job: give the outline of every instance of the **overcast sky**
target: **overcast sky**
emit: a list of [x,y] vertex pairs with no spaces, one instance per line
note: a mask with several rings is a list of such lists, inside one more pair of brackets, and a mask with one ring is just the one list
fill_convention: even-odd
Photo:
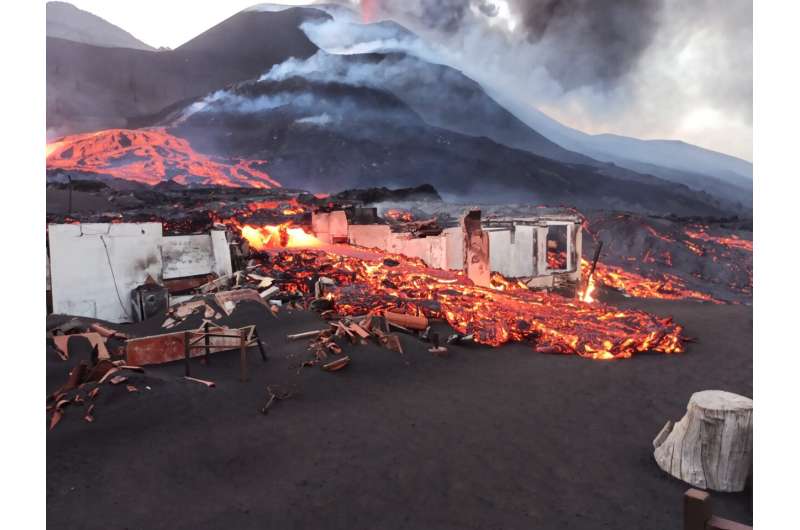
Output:
[[[613,133],[648,139],[678,139],[752,161],[752,3],[748,0],[366,0],[376,18],[396,18],[426,38],[460,53],[488,76],[499,79],[520,98],[563,123],[590,133]],[[151,46],[178,46],[240,10],[255,4],[254,0],[215,2],[180,0],[74,0],[73,4],[116,24]],[[283,4],[308,4],[310,0],[282,0]]]

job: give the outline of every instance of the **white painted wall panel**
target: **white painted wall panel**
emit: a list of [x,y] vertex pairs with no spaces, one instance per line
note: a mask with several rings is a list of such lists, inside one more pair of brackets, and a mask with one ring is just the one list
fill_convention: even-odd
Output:
[[535,227],[528,225],[516,225],[514,232],[514,241],[511,250],[511,265],[509,271],[509,277],[517,278],[524,277],[529,277],[534,275],[534,237]]
[[131,291],[144,282],[148,274],[157,281],[161,281],[162,261],[159,247],[162,237],[162,223],[129,223],[121,224],[94,223],[82,224],[48,225],[53,306],[54,312],[105,319],[112,322],[130,321],[131,312]]
[[193,235],[169,236],[162,239],[161,244],[163,264],[163,279],[169,279],[206,274],[216,270],[211,237],[207,234]]

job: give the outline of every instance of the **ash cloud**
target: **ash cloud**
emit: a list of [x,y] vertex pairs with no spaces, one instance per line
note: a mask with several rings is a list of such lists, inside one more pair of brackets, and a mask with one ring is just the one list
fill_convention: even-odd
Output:
[[[332,53],[357,53],[403,49],[424,59],[454,66],[483,85],[494,98],[537,129],[548,129],[555,141],[563,140],[558,126],[553,126],[548,117],[591,134],[612,133],[648,139],[677,139],[752,160],[752,3],[746,0],[731,0],[725,3],[709,0],[374,0],[377,20],[396,20],[421,36],[425,46],[402,39],[382,42],[376,37]],[[327,50],[325,39],[320,42],[310,33],[312,39]],[[348,28],[337,26],[337,32],[348,33]],[[327,27],[333,34],[334,22]],[[348,3],[357,8],[357,0]]]
[[632,70],[651,43],[658,27],[662,0],[549,0],[537,1],[513,0],[529,41],[546,43],[552,49],[558,49],[562,52],[546,62],[548,70],[566,90],[598,83],[606,85],[616,81]]
[[[610,85],[630,71],[651,43],[658,26],[663,0],[510,0],[509,6],[519,22],[515,31],[530,42],[547,48],[549,52],[541,58],[551,76],[566,90],[597,84]],[[381,12],[386,16],[398,18],[429,29],[447,34],[470,31],[472,25],[485,25],[487,18],[495,18],[500,12],[499,3],[489,0],[379,0]]]

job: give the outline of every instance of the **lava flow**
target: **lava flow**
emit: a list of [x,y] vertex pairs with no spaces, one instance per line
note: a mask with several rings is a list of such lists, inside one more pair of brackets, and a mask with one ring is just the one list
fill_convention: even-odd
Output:
[[187,140],[169,134],[164,128],[135,130],[115,129],[67,136],[55,142],[47,144],[46,155],[46,166],[48,170],[70,171],[108,176],[154,185],[169,179],[184,185],[213,185],[239,187],[270,188],[282,186],[259,167],[266,165],[262,160],[231,160],[206,155],[194,151]]
[[313,235],[306,232],[302,227],[292,227],[290,222],[277,225],[271,225],[255,226],[248,224],[237,226],[240,230],[242,237],[246,239],[253,250],[260,251],[272,248],[309,248],[321,246],[321,242]]
[[681,327],[668,318],[660,318],[641,311],[621,310],[599,303],[590,304],[543,291],[533,291],[497,275],[493,276],[493,288],[476,287],[462,272],[446,271],[427,267],[421,260],[338,244],[323,250],[298,250],[259,254],[262,272],[276,277],[283,290],[309,294],[317,277],[324,276],[334,279],[338,286],[331,291],[336,311],[343,315],[379,313],[388,309],[422,313],[428,317],[445,319],[458,333],[473,334],[475,342],[495,346],[514,341],[531,342],[537,352],[571,354],[594,359],[628,358],[637,352],[650,351],[673,353],[682,351]]
[[685,232],[687,236],[694,239],[708,242],[712,242],[720,246],[730,249],[736,249],[753,252],[753,242],[749,240],[741,239],[734,234],[729,237],[721,236],[713,236],[707,233],[705,227],[700,226],[696,230],[686,229]]
[[[659,278],[652,279],[618,267],[597,263],[593,276],[590,277],[588,291],[580,296],[584,301],[591,302],[595,299],[591,297],[595,287],[595,280],[605,286],[637,298],[654,298],[674,300],[690,299],[720,303],[709,294],[689,289],[681,279],[676,276],[665,273],[659,274]],[[584,259],[581,264],[584,276],[588,275],[590,264]]]

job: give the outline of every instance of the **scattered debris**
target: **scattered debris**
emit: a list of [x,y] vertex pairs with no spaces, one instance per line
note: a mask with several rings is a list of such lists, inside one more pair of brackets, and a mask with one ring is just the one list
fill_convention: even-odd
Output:
[[54,427],[59,423],[63,416],[61,409],[56,408],[53,412],[51,418],[50,427],[49,425],[49,430],[53,430]]
[[115,366],[110,367],[99,380],[100,381],[97,382],[101,384],[112,377],[114,373],[115,373],[121,370],[117,367]]
[[345,355],[345,356],[325,364],[321,366],[321,369],[325,371],[332,372],[338,371],[348,366],[351,360],[349,356]]
[[202,384],[209,388],[214,388],[216,385],[213,381],[205,380],[188,376],[184,376],[184,379],[190,381]]
[[287,340],[299,340],[307,338],[314,338],[318,336],[326,330],[313,330],[310,331],[294,334],[287,335]]
[[94,404],[89,404],[84,415],[84,420],[90,423],[94,422],[94,418],[93,413],[95,406]]
[[67,360],[69,357],[68,342],[73,337],[83,337],[87,339],[93,348],[97,347],[99,359],[109,359],[110,355],[106,346],[106,336],[98,332],[88,332],[86,333],[78,333],[66,335],[54,335],[52,338],[59,353],[62,360]]
[[456,333],[447,338],[447,344],[456,345],[462,344],[469,343],[474,341],[474,335],[472,334],[463,335],[458,333]]
[[269,409],[273,404],[276,401],[284,400],[292,397],[293,393],[287,390],[282,390],[272,386],[267,387],[268,396],[269,396],[265,404],[261,409],[261,414],[268,414]]
[[124,333],[109,328],[99,323],[95,322],[95,323],[90,324],[89,328],[93,331],[98,333],[102,336],[106,338],[112,338],[127,339],[128,335]]
[[215,294],[215,298],[219,306],[225,311],[228,316],[232,314],[239,302],[246,300],[251,300],[263,304],[263,300],[257,291],[253,289],[239,289],[239,290],[219,292]]

